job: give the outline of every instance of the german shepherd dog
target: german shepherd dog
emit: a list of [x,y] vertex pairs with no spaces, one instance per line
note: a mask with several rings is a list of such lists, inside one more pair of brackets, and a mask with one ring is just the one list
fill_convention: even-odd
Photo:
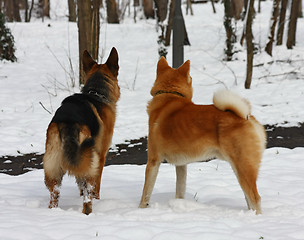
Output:
[[215,157],[230,162],[245,196],[249,209],[255,210],[257,214],[261,213],[260,200],[256,185],[259,167],[266,142],[266,136],[264,128],[251,114],[251,108],[248,102],[237,95],[227,90],[222,90],[214,94],[213,105],[196,105],[191,101],[193,92],[192,85],[192,79],[190,75],[190,60],[186,61],[180,68],[174,69],[169,66],[166,60],[162,57],[158,62],[156,80],[151,90],[152,100],[148,103],[147,110],[149,117],[148,158],[145,175],[145,181],[141,201],[139,207],[144,208],[148,206],[157,176],[160,164],[164,159],[170,163],[176,165],[176,198],[184,198],[186,186],[187,164],[198,161],[206,161]]
[[120,96],[120,90],[117,79],[119,67],[118,62],[118,54],[115,48],[112,48],[111,52],[105,64],[97,64],[85,50],[83,54],[83,68],[86,75],[85,83],[81,93],[75,94],[64,99],[61,105],[56,112],[47,129],[46,148],[43,159],[43,163],[45,175],[45,183],[50,192],[50,199],[49,208],[57,207],[60,192],[59,188],[63,177],[66,172],[76,177],[76,181],[83,196],[83,213],[89,215],[92,211],[92,197],[99,199],[100,183],[106,155],[111,143],[116,113],[116,103]]

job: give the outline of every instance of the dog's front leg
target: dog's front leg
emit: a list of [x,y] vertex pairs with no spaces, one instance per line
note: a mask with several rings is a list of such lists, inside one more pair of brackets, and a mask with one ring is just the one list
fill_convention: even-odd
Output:
[[178,198],[183,199],[185,194],[186,187],[187,169],[187,165],[183,165],[181,166],[176,166],[176,198]]
[[100,190],[101,180],[102,174],[106,159],[105,154],[102,154],[100,158],[100,163],[99,168],[98,172],[99,171],[95,181],[94,196],[95,199],[100,199]]
[[141,208],[145,208],[149,205],[149,201],[154,187],[158,172],[160,164],[160,161],[156,158],[149,158],[148,161],[146,168],[145,177],[145,181],[142,196],[141,201],[139,207]]

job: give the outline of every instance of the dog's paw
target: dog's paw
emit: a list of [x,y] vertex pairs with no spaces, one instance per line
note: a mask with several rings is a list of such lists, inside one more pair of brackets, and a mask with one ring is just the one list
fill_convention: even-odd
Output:
[[147,208],[149,205],[149,203],[140,203],[139,208]]

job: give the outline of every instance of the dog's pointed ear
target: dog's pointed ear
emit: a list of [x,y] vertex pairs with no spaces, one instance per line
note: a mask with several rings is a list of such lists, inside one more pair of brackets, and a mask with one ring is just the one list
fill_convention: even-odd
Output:
[[118,75],[119,66],[118,63],[118,53],[115,47],[113,47],[105,64],[107,65],[109,69],[113,74],[116,78]]
[[178,68],[178,71],[183,75],[188,76],[190,72],[190,60],[187,60],[183,65]]
[[161,72],[168,68],[170,68],[170,66],[168,64],[167,59],[166,61],[165,57],[161,56],[161,57],[158,62],[157,67],[157,75]]
[[86,74],[90,71],[95,64],[97,64],[93,59],[87,50],[86,49],[83,53],[83,57],[82,59],[83,65],[83,69]]

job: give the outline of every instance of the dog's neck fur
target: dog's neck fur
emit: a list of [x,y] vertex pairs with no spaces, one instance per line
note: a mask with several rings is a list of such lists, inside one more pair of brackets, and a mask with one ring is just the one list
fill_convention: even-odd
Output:
[[176,95],[182,97],[186,97],[184,95],[179,92],[175,91],[170,91],[161,90],[157,91],[154,95],[155,96],[162,94],[167,94],[167,93]]
[[104,103],[110,103],[111,101],[111,99],[109,99],[109,92],[108,94],[109,88],[108,90],[109,87],[107,83],[109,81],[106,76],[105,76],[100,73],[95,73],[87,80],[87,84],[83,87],[82,92],[82,94],[88,95],[92,97],[99,102]]

